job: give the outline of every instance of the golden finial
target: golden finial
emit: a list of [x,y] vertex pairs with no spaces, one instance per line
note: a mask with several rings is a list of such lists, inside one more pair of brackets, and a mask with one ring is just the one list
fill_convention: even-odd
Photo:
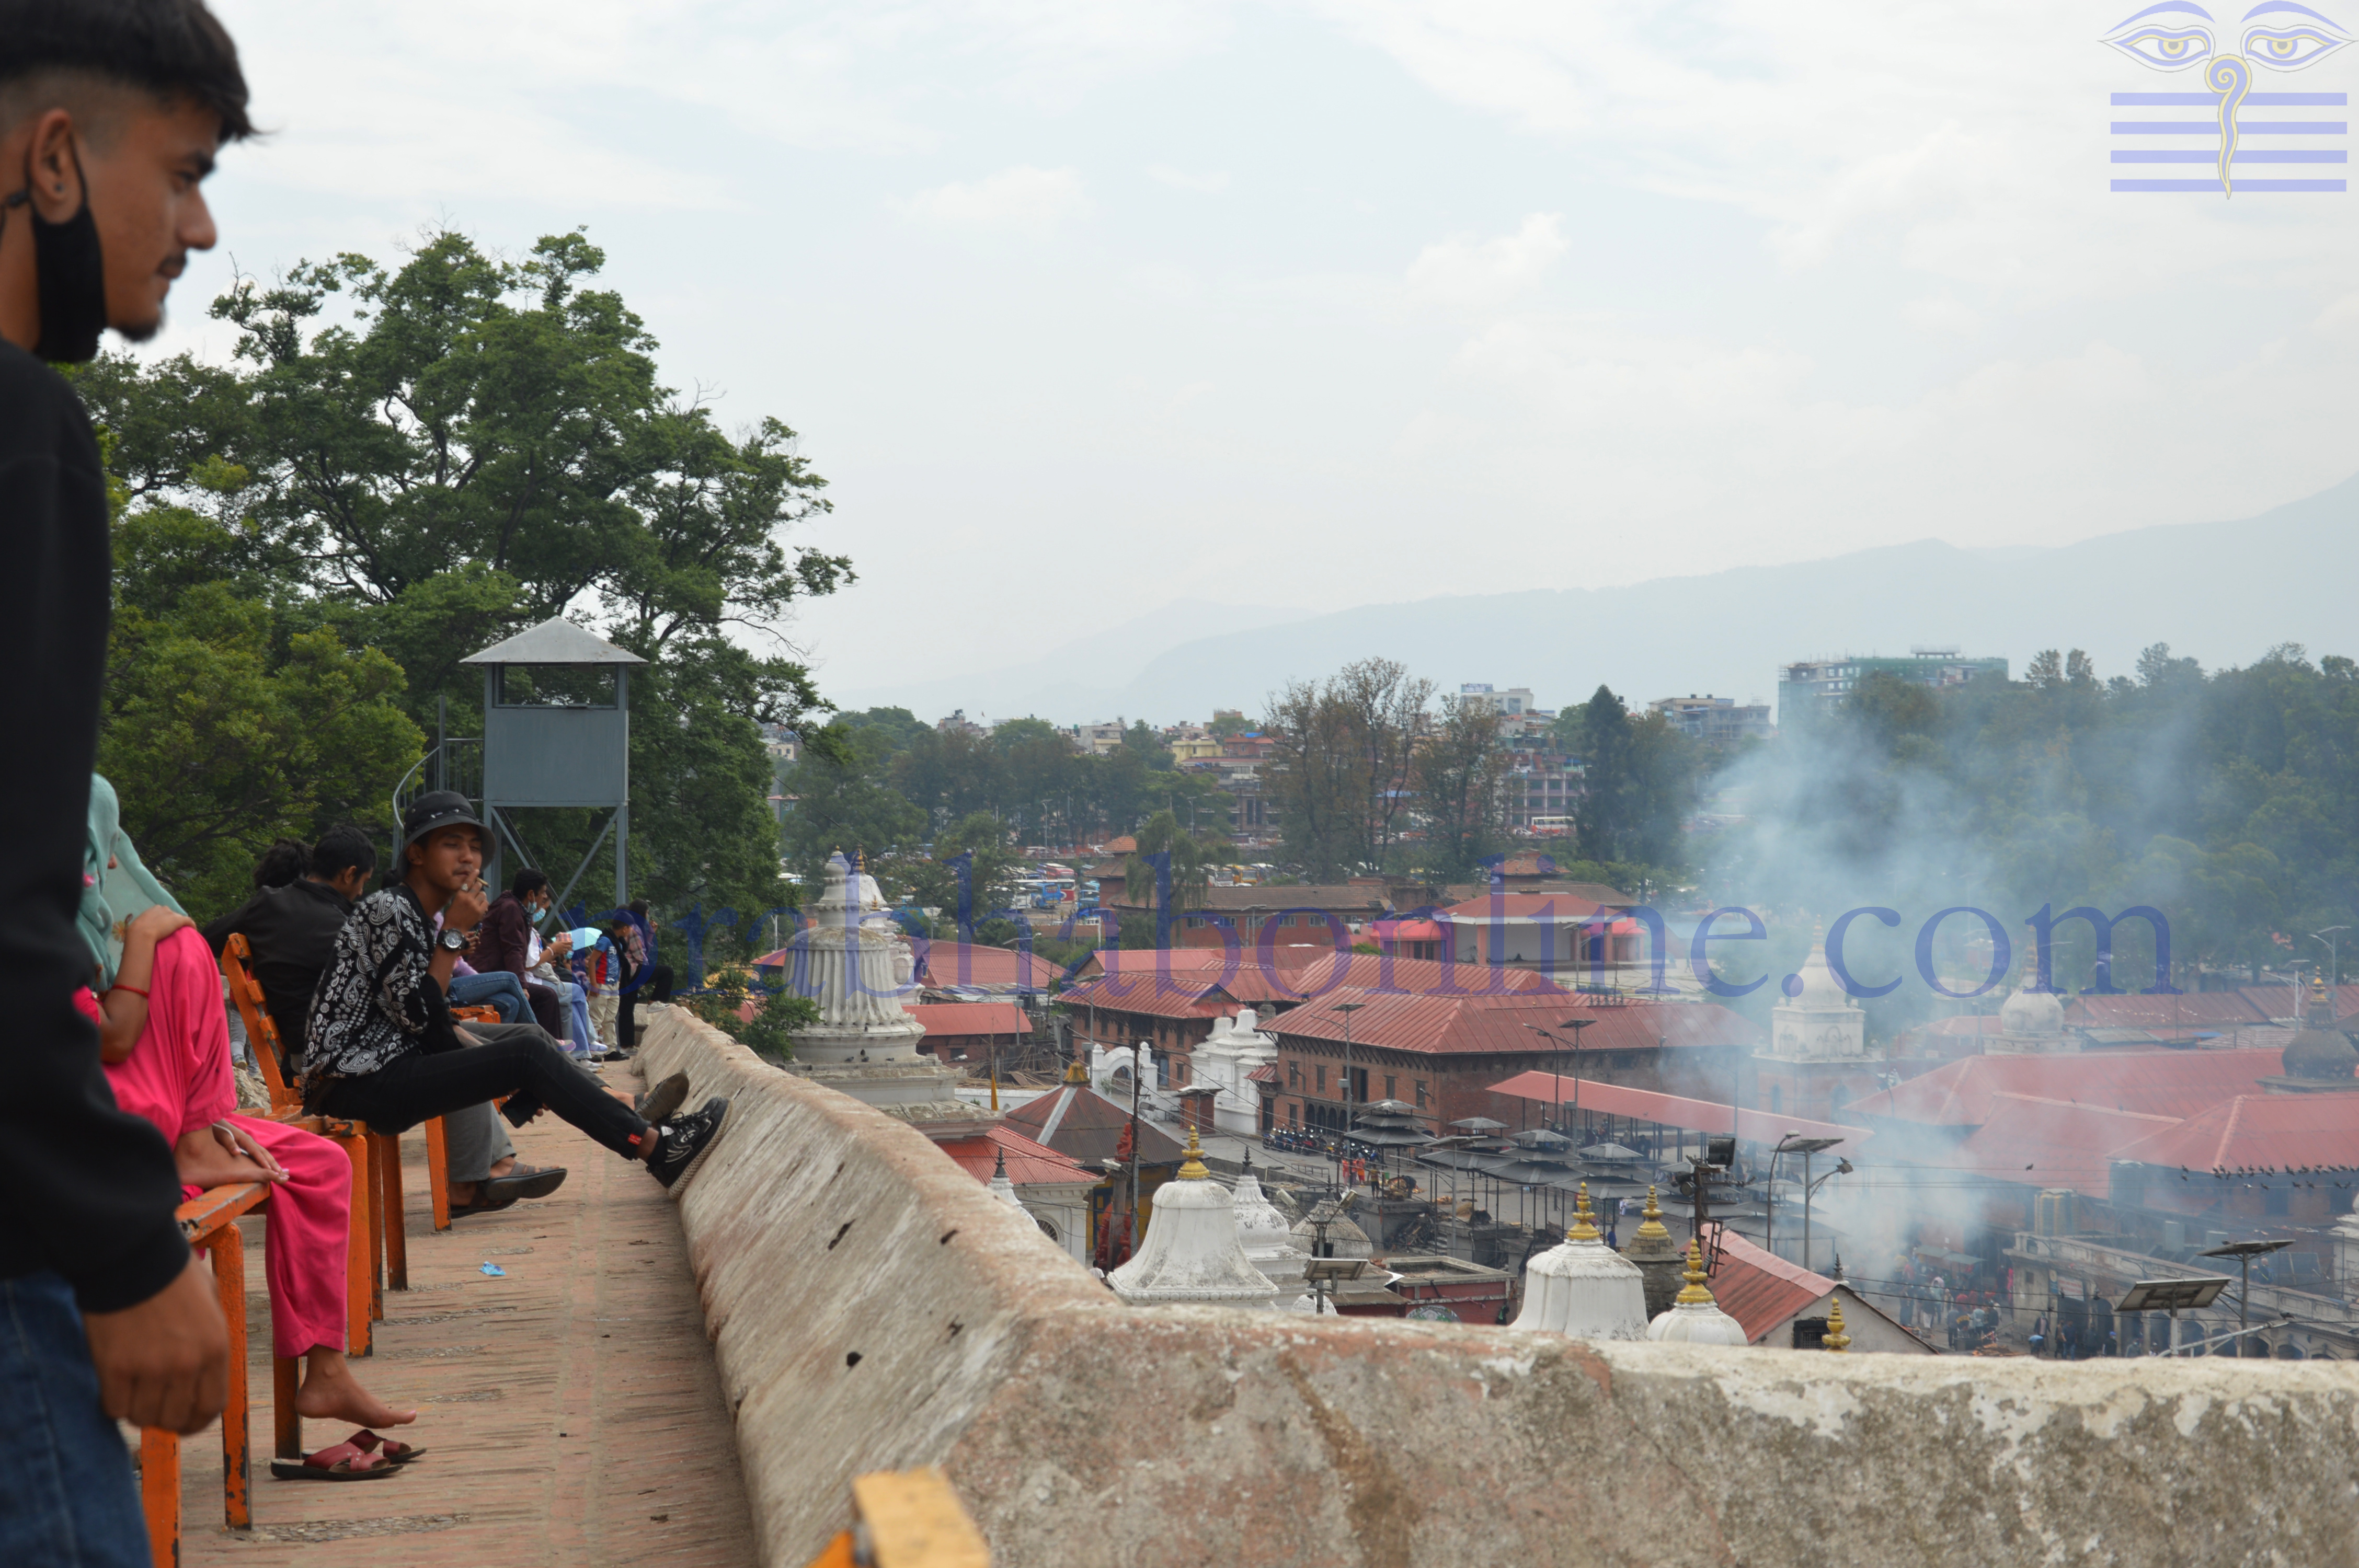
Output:
[[1657,1188],[1650,1184],[1640,1227],[1635,1234],[1634,1239],[1648,1241],[1669,1238],[1669,1234],[1662,1222],[1661,1213],[1657,1203]]
[[1568,1234],[1569,1240],[1593,1241],[1600,1239],[1600,1233],[1593,1226],[1589,1197],[1584,1181],[1580,1185],[1577,1192],[1575,1220]]
[[1700,1245],[1691,1238],[1688,1248],[1687,1267],[1683,1273],[1685,1287],[1675,1299],[1677,1304],[1712,1304],[1714,1299],[1706,1285],[1707,1275],[1703,1270]]
[[1843,1332],[1844,1326],[1839,1298],[1831,1302],[1827,1328],[1821,1341],[1821,1349],[1833,1353],[1846,1352],[1852,1339]]
[[1210,1173],[1201,1161],[1201,1152],[1195,1126],[1190,1122],[1188,1130],[1188,1141],[1185,1160],[1177,1172],[1178,1180],[1207,1180]]

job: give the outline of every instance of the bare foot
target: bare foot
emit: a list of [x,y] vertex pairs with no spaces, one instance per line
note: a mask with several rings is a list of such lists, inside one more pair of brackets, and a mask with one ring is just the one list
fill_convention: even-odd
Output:
[[417,1420],[417,1411],[397,1411],[364,1389],[353,1376],[343,1353],[315,1348],[309,1354],[307,1372],[296,1400],[297,1413],[308,1419],[345,1421],[371,1429],[408,1424]]
[[502,1177],[511,1173],[517,1162],[516,1157],[512,1154],[495,1162],[488,1168],[487,1174],[493,1178]]
[[469,1182],[453,1182],[449,1184],[447,1195],[449,1204],[452,1208],[462,1207],[474,1202],[479,1190],[479,1184]]

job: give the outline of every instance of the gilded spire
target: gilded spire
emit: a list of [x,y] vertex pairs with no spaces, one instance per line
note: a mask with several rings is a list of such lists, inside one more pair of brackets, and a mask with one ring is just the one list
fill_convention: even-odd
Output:
[[1821,1342],[1821,1349],[1833,1353],[1846,1352],[1852,1339],[1844,1332],[1844,1325],[1839,1299],[1831,1302],[1827,1328]]
[[1575,1220],[1568,1234],[1568,1240],[1594,1241],[1601,1239],[1601,1234],[1593,1226],[1589,1196],[1584,1180],[1580,1185],[1577,1192]]
[[1650,1184],[1641,1223],[1635,1235],[1636,1240],[1651,1241],[1658,1238],[1668,1239],[1669,1234],[1662,1223],[1661,1213],[1657,1202],[1657,1188]]
[[1703,1269],[1700,1245],[1691,1238],[1688,1249],[1687,1267],[1683,1273],[1685,1287],[1675,1299],[1678,1304],[1712,1304],[1714,1299],[1706,1285],[1707,1276]]
[[1180,1166],[1176,1173],[1178,1179],[1199,1181],[1208,1179],[1210,1173],[1201,1161],[1201,1152],[1195,1126],[1191,1123],[1189,1127],[1189,1133],[1185,1162]]

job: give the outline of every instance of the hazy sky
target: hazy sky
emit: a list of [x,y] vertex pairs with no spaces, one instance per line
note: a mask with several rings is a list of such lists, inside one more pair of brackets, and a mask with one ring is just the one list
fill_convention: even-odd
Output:
[[[436,222],[509,250],[578,223],[609,254],[608,279],[650,323],[670,384],[714,398],[725,424],[776,415],[798,428],[838,508],[809,538],[853,556],[864,582],[793,628],[842,687],[1008,662],[1178,597],[1321,610],[1445,592],[1624,582],[1931,535],[1993,546],[2060,542],[2150,523],[2236,517],[2320,490],[2359,467],[2354,194],[2112,194],[2109,92],[2197,90],[2100,45],[2136,2],[1925,4],[1469,0],[1359,5],[1082,3],[788,5],[516,0],[344,5],[215,0],[241,42],[269,142],[228,154],[214,191],[225,244],[191,269],[161,348],[226,349],[201,308],[236,267],[262,276],[343,249],[385,255]],[[2347,92],[2359,83],[2357,48],[2255,88]],[[2345,28],[2359,25],[2359,0],[2317,0]]]

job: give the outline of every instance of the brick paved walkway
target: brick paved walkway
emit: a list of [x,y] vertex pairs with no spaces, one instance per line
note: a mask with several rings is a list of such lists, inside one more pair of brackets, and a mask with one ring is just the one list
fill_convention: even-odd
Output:
[[[404,1141],[410,1292],[387,1294],[374,1356],[354,1363],[362,1380],[394,1403],[420,1408],[419,1422],[398,1433],[431,1450],[392,1480],[336,1485],[277,1482],[266,1475],[271,1435],[268,1320],[259,1220],[247,1231],[255,1524],[250,1533],[221,1527],[218,1437],[198,1437],[186,1448],[184,1563],[563,1568],[606,1564],[750,1568],[756,1557],[729,1411],[723,1407],[676,1211],[651,1179],[548,1116],[515,1135],[525,1162],[569,1166],[568,1184],[550,1198],[431,1231],[422,1134]],[[307,1422],[307,1449],[340,1440],[349,1429]],[[606,1069],[617,1087],[640,1087],[627,1066]],[[486,1260],[506,1269],[505,1279],[482,1274]]]

